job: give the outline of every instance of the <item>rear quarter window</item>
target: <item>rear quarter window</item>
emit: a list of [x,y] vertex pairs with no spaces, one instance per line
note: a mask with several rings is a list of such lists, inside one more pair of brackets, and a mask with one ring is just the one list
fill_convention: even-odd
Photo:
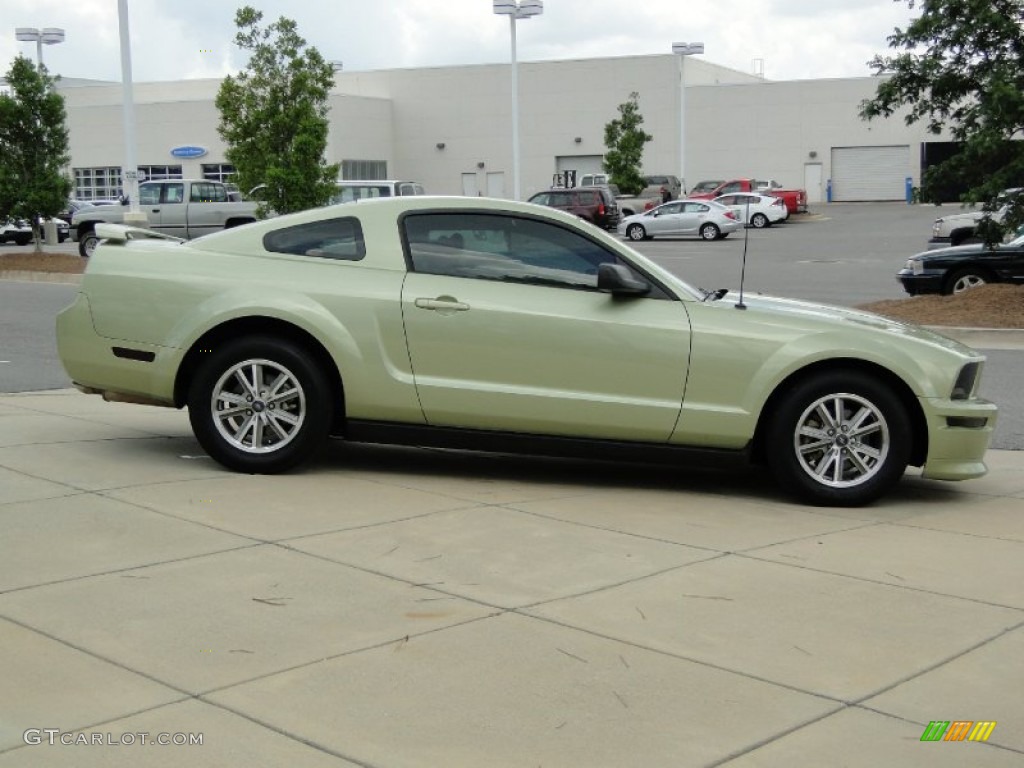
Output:
[[365,257],[365,244],[360,222],[353,216],[306,223],[269,232],[263,238],[263,246],[267,251],[294,255],[350,261],[358,261]]

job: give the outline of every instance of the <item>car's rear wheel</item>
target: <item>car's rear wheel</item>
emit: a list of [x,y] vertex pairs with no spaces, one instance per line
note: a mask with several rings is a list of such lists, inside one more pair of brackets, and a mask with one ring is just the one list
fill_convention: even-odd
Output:
[[639,224],[630,224],[626,231],[627,236],[630,240],[637,241],[643,240],[647,237],[646,232],[643,226]]
[[750,224],[755,228],[766,228],[770,223],[767,216],[762,213],[756,213],[751,218]]
[[94,231],[89,231],[80,236],[78,247],[79,253],[82,258],[90,258],[99,242],[99,239]]
[[981,270],[967,269],[962,269],[952,274],[946,281],[944,293],[949,294],[955,294],[985,284],[990,281],[989,275]]
[[856,506],[874,501],[902,476],[910,457],[910,423],[903,404],[889,386],[870,375],[848,370],[815,375],[799,382],[787,393],[771,415],[766,434],[766,455],[769,466],[782,486],[810,503],[830,506]]
[[334,406],[326,376],[307,352],[289,341],[269,336],[255,336],[231,342],[217,349],[199,368],[190,388],[188,402],[190,422],[197,439],[210,456],[230,469],[251,473],[275,473],[289,469],[307,458],[322,446],[328,435],[333,416]]
[[711,241],[718,239],[721,233],[718,227],[712,223],[706,223],[700,227],[699,233],[702,240]]

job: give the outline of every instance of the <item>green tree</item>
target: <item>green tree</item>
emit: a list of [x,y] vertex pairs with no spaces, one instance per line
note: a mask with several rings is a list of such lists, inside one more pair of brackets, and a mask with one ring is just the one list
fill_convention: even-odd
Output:
[[[895,0],[920,9],[920,16],[912,20],[906,29],[896,28],[888,40],[894,56],[876,56],[869,66],[882,77],[874,97],[860,104],[861,115],[866,121],[904,111],[907,125],[922,122],[931,134],[940,134],[944,128],[961,147],[954,157],[927,170],[921,184],[921,200],[939,202],[942,188],[952,185],[968,187],[963,202],[983,203],[983,210],[995,210],[997,193],[1005,188],[1021,186],[1024,179],[1024,142],[1020,141],[1024,120],[1024,0]],[[1010,229],[1024,221],[1024,199],[1017,197],[1003,223]],[[987,227],[984,235],[990,243],[1000,238],[999,228]]]
[[221,114],[218,132],[227,145],[226,157],[236,168],[235,181],[243,191],[262,185],[261,216],[271,209],[279,213],[287,213],[324,205],[334,193],[339,165],[327,165],[324,155],[328,137],[327,100],[333,80],[333,67],[298,34],[296,22],[284,17],[264,28],[259,26],[264,14],[246,5],[236,12],[236,45],[251,54],[247,70],[234,77],[226,76],[217,95],[216,105]]
[[40,244],[38,225],[39,217],[51,217],[65,209],[72,185],[64,170],[70,162],[64,98],[55,91],[55,79],[49,76],[44,68],[38,69],[28,58],[17,56],[6,75],[11,94],[0,94],[0,218],[10,217],[32,221],[37,251]]
[[627,101],[618,107],[619,117],[606,124],[604,138],[606,150],[603,161],[604,170],[610,175],[611,181],[625,194],[639,194],[644,186],[641,174],[641,164],[644,145],[653,138],[640,127],[644,121],[638,105],[639,93],[632,92]]

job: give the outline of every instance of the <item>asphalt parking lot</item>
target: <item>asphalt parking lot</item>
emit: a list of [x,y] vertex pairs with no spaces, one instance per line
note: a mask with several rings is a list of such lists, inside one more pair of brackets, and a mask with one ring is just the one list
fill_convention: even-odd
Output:
[[[1024,451],[990,451],[988,477],[958,484],[925,481],[911,472],[884,501],[865,509],[837,510],[795,505],[759,472],[734,466],[654,468],[331,443],[324,456],[303,471],[273,478],[228,473],[203,455],[182,412],[107,402],[66,390],[0,395],[0,680],[0,768],[11,766],[489,766],[1018,766],[1024,749]],[[717,277],[739,249],[730,241],[647,243],[705,271],[692,280],[708,287],[736,284]],[[921,742],[933,721],[996,723],[987,742]],[[774,269],[754,278],[767,292],[784,266],[780,252]],[[795,236],[812,220],[751,236]]]

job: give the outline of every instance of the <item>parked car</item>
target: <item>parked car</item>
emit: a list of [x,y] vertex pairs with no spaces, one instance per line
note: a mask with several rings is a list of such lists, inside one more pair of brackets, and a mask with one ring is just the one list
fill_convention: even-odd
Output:
[[[58,214],[57,217],[69,225],[74,214],[80,210],[94,206],[93,202],[74,199],[69,199],[65,210]],[[104,204],[102,202],[94,204]]]
[[1024,234],[1007,243],[988,248],[983,243],[925,251],[910,258],[896,276],[909,295],[932,293],[953,294],[985,283],[1007,283],[1024,284]]
[[619,223],[621,216],[615,197],[608,187],[590,187],[586,188],[554,189],[537,193],[530,197],[528,202],[539,205],[555,208],[571,213],[604,229],[614,229]]
[[369,199],[383,197],[408,196],[424,195],[425,191],[422,185],[417,182],[394,180],[338,180],[338,192],[329,202],[334,204],[362,199]]
[[1003,191],[997,198],[998,208],[991,212],[977,211],[966,211],[937,218],[932,226],[932,236],[927,243],[929,249],[933,249],[978,243],[983,242],[977,231],[979,223],[982,219],[990,219],[996,223],[1001,223],[1008,209],[1008,201],[1024,190],[1020,188],[1012,188]]
[[693,186],[687,195],[699,195],[713,192],[724,183],[724,180],[702,180]]
[[308,459],[333,434],[350,441],[644,461],[665,460],[685,467],[697,450],[766,462],[786,490],[817,504],[846,505],[869,503],[897,482],[907,465],[922,466],[924,477],[956,481],[985,474],[984,455],[995,424],[996,406],[976,397],[984,356],[940,335],[868,313],[749,295],[741,312],[732,298],[694,288],[620,241],[562,211],[487,198],[405,197],[318,208],[183,242],[147,238],[122,225],[98,224],[101,239],[73,303],[57,317],[59,357],[77,388],[110,399],[188,409],[191,425],[203,450],[226,467],[245,473],[282,472]]
[[[219,181],[172,179],[145,182],[139,185],[139,206],[146,213],[150,227],[156,232],[177,237],[192,238],[255,221],[257,217],[257,203],[232,201],[227,186]],[[88,259],[98,242],[96,228],[99,223],[122,223],[129,200],[123,196],[119,204],[84,208],[73,215],[71,229],[72,237],[78,241],[80,255]]]
[[[710,192],[701,192],[691,191],[686,197],[690,199],[714,199],[723,195],[741,192],[758,192],[760,181],[745,177],[724,182]],[[807,212],[807,200],[806,191],[802,189],[783,189],[776,186],[766,193],[782,198],[787,208],[790,213]]]
[[641,214],[624,217],[618,228],[619,234],[633,241],[650,239],[656,236],[696,236],[708,241],[725,238],[741,226],[734,213],[714,201],[679,200],[663,204]]
[[715,198],[716,202],[732,211],[740,222],[755,228],[764,228],[776,223],[785,221],[788,217],[789,213],[782,199],[771,195],[747,193],[735,193]]
[[629,195],[623,194],[616,184],[611,183],[608,174],[585,174],[580,177],[580,182],[576,188],[590,188],[597,187],[605,189],[611,192],[615,200],[621,216],[626,216],[652,209],[662,201],[661,191],[653,188],[645,188],[640,195]]
[[[21,219],[14,220],[10,219],[0,225],[0,243],[11,242],[17,245],[22,246],[30,244],[33,240],[32,226],[27,220]],[[57,218],[48,220],[56,225],[58,243],[62,243],[69,238],[69,228],[67,223]]]
[[645,191],[657,192],[662,198],[663,202],[667,202],[678,198],[682,195],[682,185],[679,178],[673,175],[645,175],[643,178],[645,186]]

